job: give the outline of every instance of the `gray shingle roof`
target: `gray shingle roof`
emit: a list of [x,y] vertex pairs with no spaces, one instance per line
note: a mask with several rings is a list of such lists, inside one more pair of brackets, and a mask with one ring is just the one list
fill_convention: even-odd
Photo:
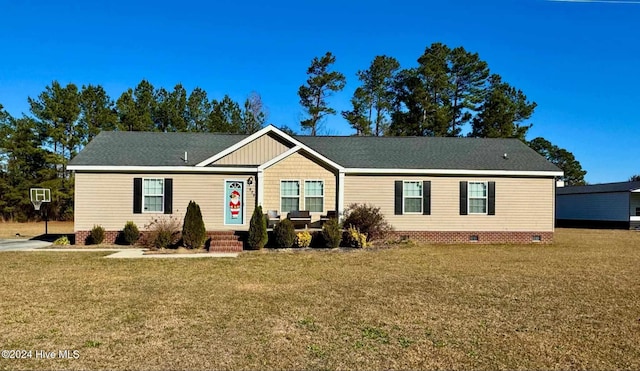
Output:
[[[295,138],[332,161],[346,168],[373,168],[495,170],[532,171],[561,171],[548,161],[517,139],[501,139],[410,137],[297,136]],[[247,137],[247,135],[194,133],[110,132],[101,132],[68,164],[73,165],[136,166],[192,166],[212,156]],[[184,151],[188,152],[188,164],[183,163]],[[502,157],[506,153],[507,159]]]
[[[69,163],[69,165],[151,166],[177,166],[194,165],[210,157],[247,137],[246,135],[197,133],[168,133],[146,132],[101,132],[75,157]],[[188,164],[183,161],[185,151],[188,152]]]
[[[326,157],[347,168],[371,168],[440,169],[497,170],[532,171],[561,171],[557,167],[550,163],[536,152],[517,139],[471,138],[425,137],[366,137],[298,136],[297,139]],[[507,159],[502,157],[506,153]]]
[[631,192],[629,191],[640,189],[640,181],[636,181],[634,182],[622,182],[610,183],[598,184],[582,186],[577,186],[561,187],[556,189],[556,193],[559,195],[570,194],[601,193],[618,192]]

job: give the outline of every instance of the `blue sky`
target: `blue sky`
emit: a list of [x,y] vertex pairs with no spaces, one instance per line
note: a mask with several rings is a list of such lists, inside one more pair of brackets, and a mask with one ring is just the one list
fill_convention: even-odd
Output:
[[[147,78],[156,87],[170,88],[181,82],[189,91],[198,85],[219,100],[225,93],[242,102],[251,91],[259,92],[269,112],[269,122],[297,129],[303,114],[296,91],[306,80],[306,69],[312,58],[330,51],[338,58],[334,68],[347,76],[346,90],[331,97],[330,104],[339,111],[349,109],[349,100],[358,83],[355,72],[366,69],[375,56],[384,54],[398,58],[403,68],[413,67],[426,47],[435,41],[479,53],[491,69],[538,104],[528,139],[541,136],[574,153],[587,172],[586,180],[591,183],[623,181],[640,172],[640,120],[637,107],[640,103],[640,3],[616,1],[474,0],[428,1],[270,1],[152,1],[0,1],[0,103],[15,117],[28,112],[27,97],[36,97],[50,82],[102,85],[115,101],[124,90]],[[326,119],[321,133],[339,135],[353,132],[339,115]]]

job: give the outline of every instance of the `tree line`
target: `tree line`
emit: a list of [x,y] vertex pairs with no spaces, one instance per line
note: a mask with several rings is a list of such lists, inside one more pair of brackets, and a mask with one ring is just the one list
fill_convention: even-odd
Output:
[[[48,207],[49,216],[54,219],[73,219],[73,181],[65,164],[102,130],[180,132],[254,133],[265,126],[268,114],[259,94],[253,92],[240,104],[226,95],[220,100],[210,99],[205,89],[196,88],[189,92],[179,83],[171,89],[157,88],[144,79],[138,85],[125,91],[114,101],[101,85],[62,85],[55,80],[35,98],[28,97],[29,113],[20,117],[13,117],[0,105],[0,217],[4,220],[27,220],[39,217],[28,200],[28,189],[33,186],[52,188],[52,202]],[[351,109],[340,113],[355,135],[420,136],[457,136],[518,138],[564,170],[566,184],[584,184],[585,172],[571,152],[556,146],[543,138],[526,141],[526,134],[532,124],[527,122],[536,108],[536,103],[529,101],[523,92],[504,82],[500,76],[490,72],[488,65],[477,53],[470,53],[462,47],[451,48],[441,43],[433,43],[417,59],[417,66],[403,69],[394,57],[376,56],[367,69],[356,72],[358,84],[351,99]],[[306,116],[300,123],[300,127],[311,135],[319,135],[323,119],[338,112],[328,104],[330,96],[346,87],[345,75],[332,69],[337,58],[329,51],[323,56],[314,58],[307,70],[307,80],[298,90],[301,106]],[[287,133],[296,134],[290,127],[281,126]]]

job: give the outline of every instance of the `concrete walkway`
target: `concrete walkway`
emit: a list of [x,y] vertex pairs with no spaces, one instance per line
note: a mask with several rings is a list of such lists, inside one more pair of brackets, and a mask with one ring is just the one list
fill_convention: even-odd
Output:
[[46,243],[38,247],[27,247],[21,246],[12,248],[2,248],[0,251],[19,251],[52,252],[112,252],[114,253],[104,257],[107,258],[126,259],[149,258],[236,258],[240,253],[205,253],[183,254],[154,254],[144,255],[145,249],[138,249],[128,248],[126,249],[108,248],[40,248],[42,247],[51,246],[51,243]]
[[37,240],[21,239],[0,239],[0,251],[29,251],[38,248],[49,246],[51,245],[51,242]]

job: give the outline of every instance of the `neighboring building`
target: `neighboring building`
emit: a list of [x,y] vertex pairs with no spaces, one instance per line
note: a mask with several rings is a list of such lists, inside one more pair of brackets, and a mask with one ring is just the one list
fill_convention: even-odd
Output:
[[556,218],[557,226],[576,227],[609,228],[640,229],[640,181],[625,182],[565,187],[557,188],[556,195]]
[[310,227],[320,227],[320,216],[335,209],[340,216],[351,203],[368,203],[377,206],[394,228],[398,236],[433,242],[461,242],[476,241],[481,243],[553,241],[555,178],[563,172],[517,139],[443,138],[424,137],[290,136],[271,125],[252,135],[189,133],[103,132],[93,139],[67,166],[75,172],[75,230],[77,243],[82,243],[94,225],[104,226],[111,240],[129,219],[141,227],[164,214],[173,214],[182,219],[189,200],[194,200],[200,205],[207,231],[246,231],[255,205],[262,204],[264,212],[277,209],[283,218],[292,210],[309,210],[312,218]]

